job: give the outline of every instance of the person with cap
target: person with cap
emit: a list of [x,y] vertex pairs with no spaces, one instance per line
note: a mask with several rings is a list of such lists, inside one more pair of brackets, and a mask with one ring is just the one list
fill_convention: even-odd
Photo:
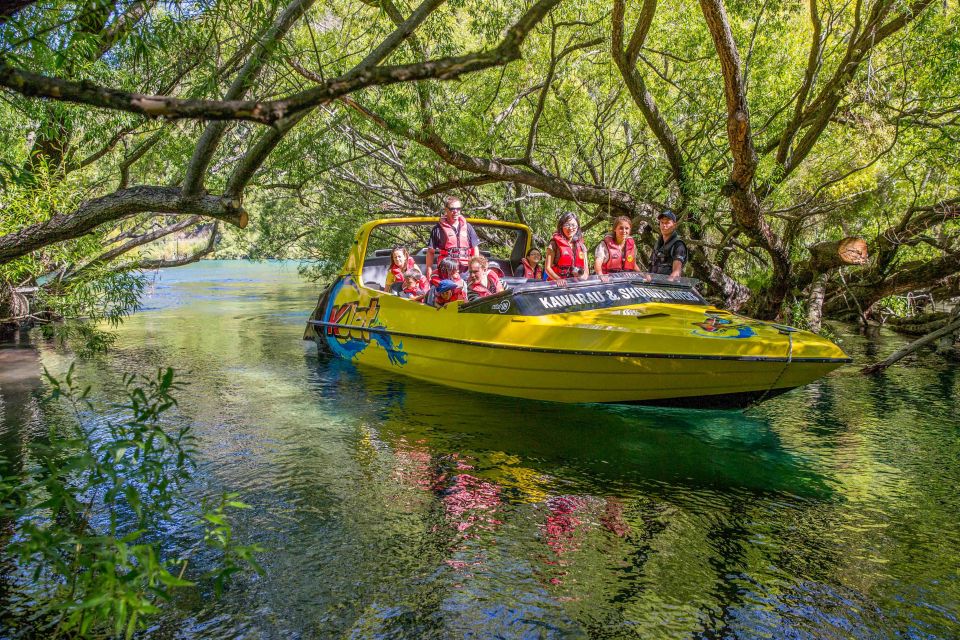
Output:
[[461,278],[457,260],[449,257],[442,260],[438,266],[436,275],[438,278],[427,292],[424,299],[425,304],[437,307],[442,307],[457,300],[466,302],[467,298],[467,290],[465,281]]
[[676,232],[677,220],[675,213],[667,208],[657,215],[660,232],[652,252],[650,271],[652,273],[676,278],[681,276],[683,268],[687,260],[687,248]]
[[436,257],[437,264],[448,257],[457,260],[460,272],[465,274],[470,257],[479,255],[479,239],[474,229],[461,214],[462,206],[460,199],[454,196],[448,196],[444,201],[444,212],[437,224],[432,230],[426,254],[426,274],[428,278],[432,277]]

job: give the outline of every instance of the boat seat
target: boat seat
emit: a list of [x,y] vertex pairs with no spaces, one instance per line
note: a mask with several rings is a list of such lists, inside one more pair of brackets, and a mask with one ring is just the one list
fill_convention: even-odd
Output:
[[[374,255],[365,259],[362,274],[362,282],[366,286],[383,292],[387,274],[391,261],[391,255],[392,249],[379,249],[374,252]],[[491,259],[487,261],[490,268],[497,271],[499,275],[509,277],[513,271],[513,267],[508,260],[502,261]],[[425,274],[426,270],[426,260],[425,251],[422,250],[411,256],[420,270]],[[482,251],[483,255],[488,256],[490,252]]]

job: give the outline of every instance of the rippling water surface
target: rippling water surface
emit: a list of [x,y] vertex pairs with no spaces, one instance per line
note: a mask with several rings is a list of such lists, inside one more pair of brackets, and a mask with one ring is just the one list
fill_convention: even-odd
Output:
[[[300,281],[291,265],[206,262],[162,274],[140,312],[123,324],[113,351],[78,364],[78,374],[101,398],[118,394],[124,374],[175,365],[190,384],[180,394],[179,420],[190,420],[201,440],[201,491],[238,490],[253,509],[242,513],[235,533],[268,549],[261,559],[267,574],[238,578],[221,600],[183,597],[174,616],[150,631],[154,636],[301,638],[955,638],[960,636],[960,420],[957,408],[958,370],[927,355],[878,378],[864,378],[851,367],[746,412],[706,412],[598,405],[567,406],[463,393],[317,356],[316,347],[299,339],[319,291]],[[37,427],[30,399],[39,383],[30,351],[1,350],[6,442]],[[843,347],[859,359],[886,355],[903,340],[845,337]],[[50,345],[39,344],[39,364],[64,372],[73,356]]]

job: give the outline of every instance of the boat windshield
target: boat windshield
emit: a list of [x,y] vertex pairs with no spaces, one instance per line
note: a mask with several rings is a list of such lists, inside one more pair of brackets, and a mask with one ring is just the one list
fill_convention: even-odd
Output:
[[[383,283],[391,262],[391,254],[394,247],[404,246],[421,270],[425,270],[426,251],[435,220],[429,219],[422,222],[403,222],[379,224],[370,231],[367,241],[362,270],[362,279],[365,285],[376,288]],[[529,232],[525,227],[490,224],[475,220],[470,220],[479,240],[481,254],[488,258],[492,267],[499,268],[505,276],[511,276],[518,267],[527,250]]]
[[696,289],[697,280],[686,278],[671,279],[665,276],[637,272],[612,274],[602,277],[594,276],[582,281],[568,281],[560,286],[553,282],[523,282],[511,283],[510,287],[502,293],[477,300],[461,306],[460,312],[531,316],[621,307],[649,302],[705,306],[709,304]]

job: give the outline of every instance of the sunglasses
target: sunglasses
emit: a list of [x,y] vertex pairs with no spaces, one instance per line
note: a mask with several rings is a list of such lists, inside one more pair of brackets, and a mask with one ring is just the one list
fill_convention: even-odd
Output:
[[462,210],[462,207],[446,207],[447,210],[452,211],[456,211],[458,212]]

